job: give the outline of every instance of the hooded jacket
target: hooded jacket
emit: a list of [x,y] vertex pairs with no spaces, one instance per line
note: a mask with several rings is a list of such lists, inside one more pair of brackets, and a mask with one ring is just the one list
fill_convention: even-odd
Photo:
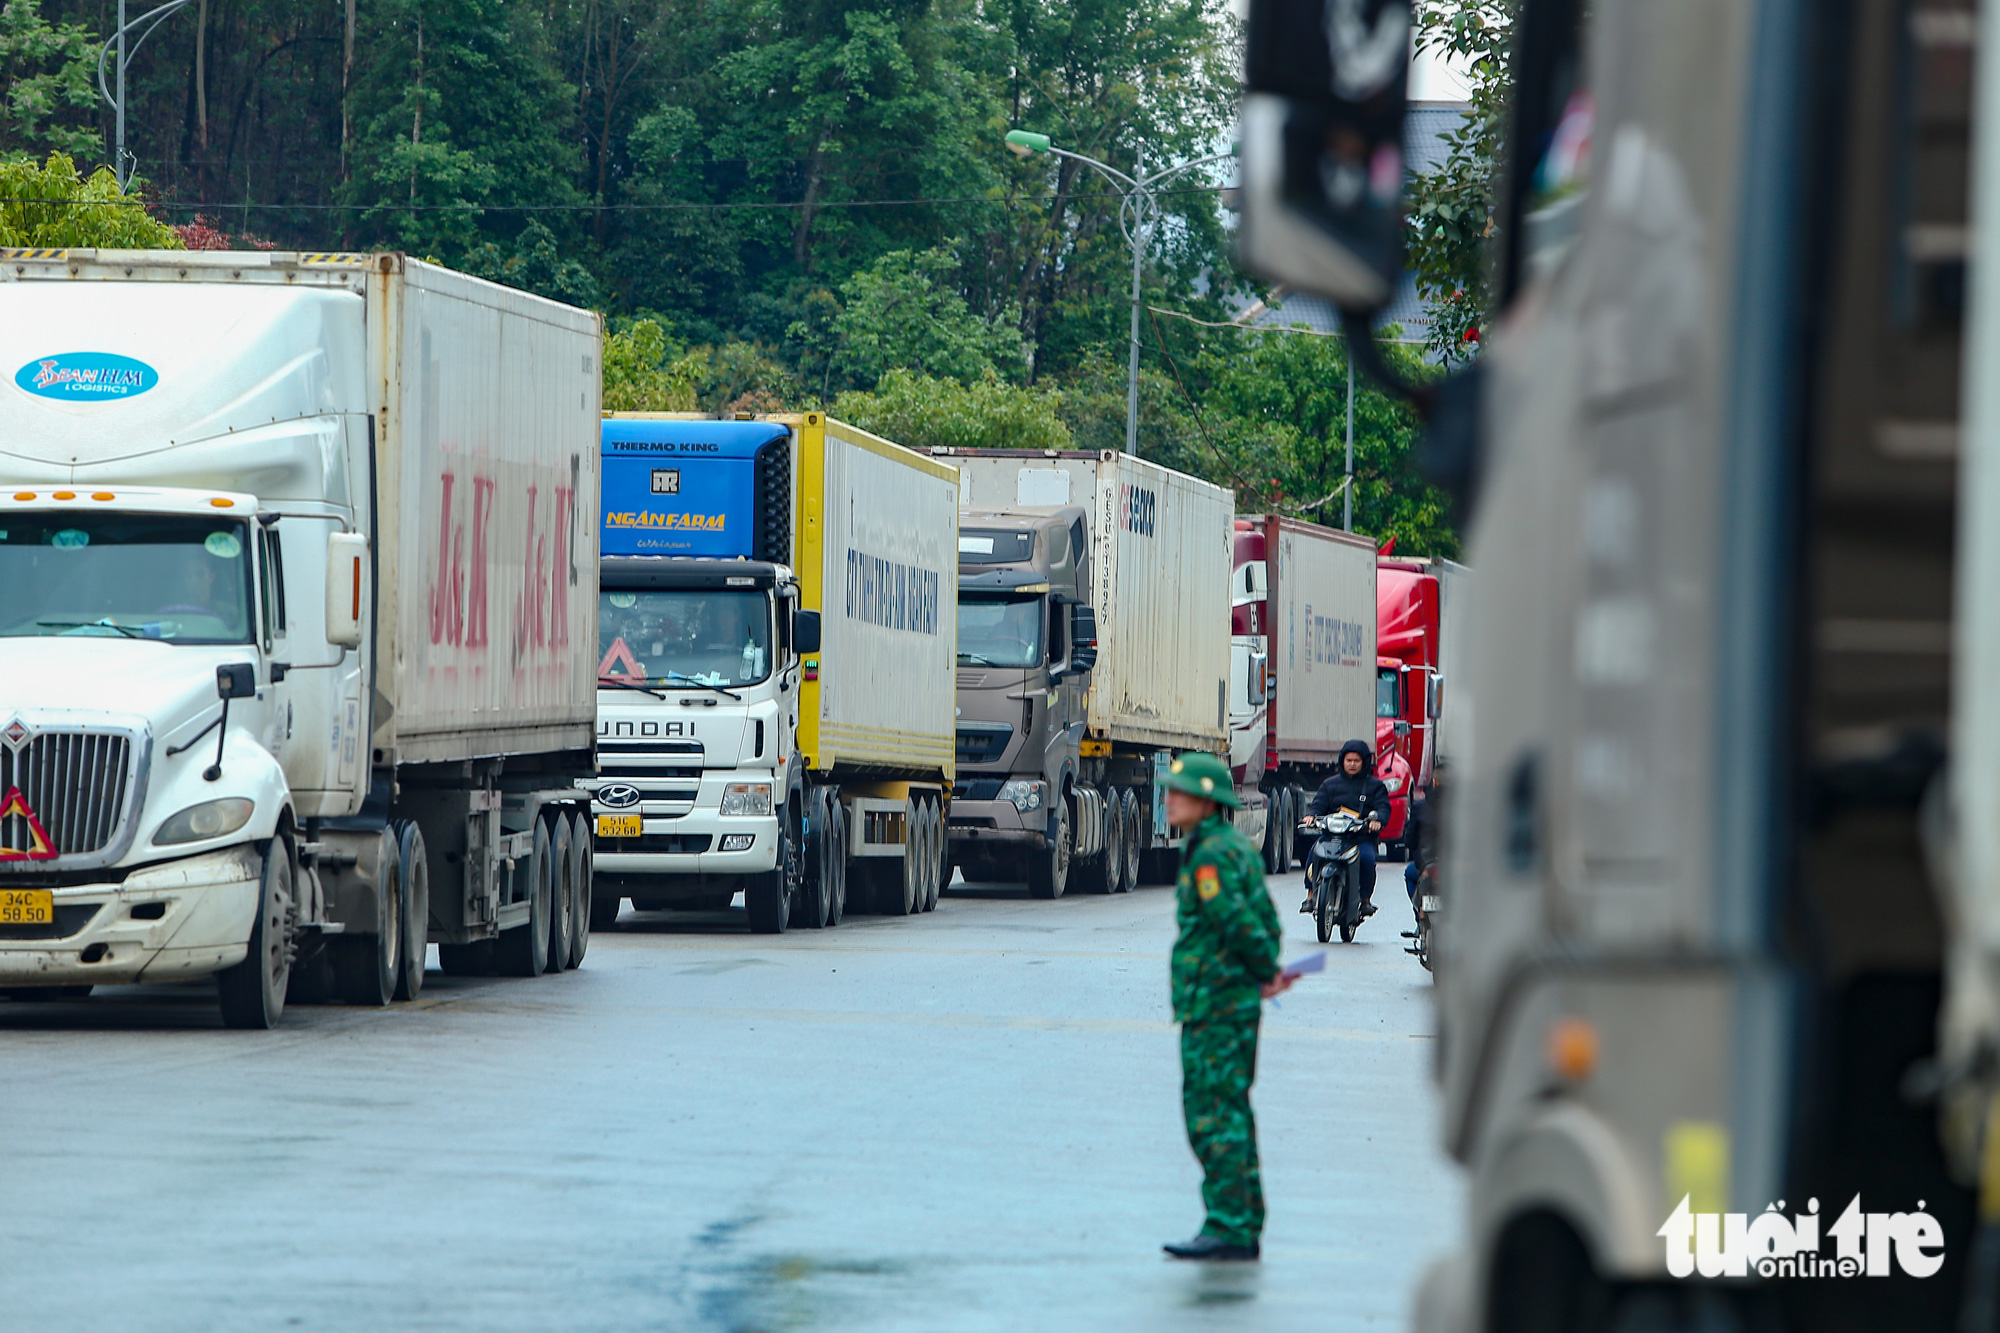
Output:
[[1361,772],[1351,778],[1341,767],[1319,787],[1306,812],[1313,817],[1325,815],[1339,808],[1353,809],[1365,818],[1387,825],[1391,814],[1388,791],[1384,783],[1374,775],[1373,757],[1369,745],[1356,738],[1345,743],[1341,751],[1341,761],[1350,753],[1358,753],[1363,760]]

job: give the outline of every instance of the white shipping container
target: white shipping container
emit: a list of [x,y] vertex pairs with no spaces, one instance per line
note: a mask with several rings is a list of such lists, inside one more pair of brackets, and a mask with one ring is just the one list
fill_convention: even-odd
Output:
[[596,315],[412,259],[377,255],[368,277],[368,345],[377,424],[380,652],[378,679],[391,707],[376,709],[374,745],[406,763],[588,746],[595,729],[597,621],[596,520],[600,449],[601,330]]
[[909,775],[954,773],[959,475],[955,468],[834,420],[808,417],[801,433],[799,522],[795,527],[806,607],[823,613],[816,702],[809,681],[802,702],[800,744],[816,772],[859,765]]
[[[594,733],[600,329],[596,315],[398,255],[68,250],[11,253],[9,319],[0,330],[0,360],[11,371],[81,346],[126,359],[148,379],[128,397],[78,406],[19,396],[0,435],[35,442],[32,452],[0,437],[0,465],[12,481],[194,486],[248,492],[284,520],[291,545],[346,511],[370,537],[376,698],[352,696],[339,709],[349,737],[370,713],[382,761],[423,762],[590,747]],[[303,777],[303,786],[347,785],[369,762],[343,747],[337,775]],[[321,616],[317,586],[301,586],[293,617]]]
[[1087,728],[1094,739],[1221,752],[1226,747],[1230,633],[1230,592],[1234,499],[1231,491],[1117,451],[1045,453],[997,451],[939,451],[964,474],[963,504],[986,507],[1084,506],[1090,514],[1093,598],[1100,649],[1091,682]]
[[1365,538],[1290,519],[1263,520],[1267,538],[1270,662],[1276,677],[1275,693],[1277,752],[1280,762],[1332,764],[1345,740],[1361,739],[1373,747],[1375,730],[1376,666],[1376,561],[1374,545]]
[[1470,762],[1474,693],[1466,641],[1472,591],[1472,572],[1467,566],[1441,558],[1432,567],[1439,580],[1440,619],[1439,638],[1439,676],[1435,695],[1437,706],[1434,764]]

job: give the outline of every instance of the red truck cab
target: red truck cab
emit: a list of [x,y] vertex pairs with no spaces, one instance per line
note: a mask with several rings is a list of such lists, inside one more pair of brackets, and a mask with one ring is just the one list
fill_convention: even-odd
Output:
[[1390,790],[1391,819],[1382,836],[1392,843],[1402,838],[1413,791],[1429,783],[1435,756],[1434,679],[1440,667],[1440,584],[1428,561],[1384,557],[1377,560],[1377,775]]

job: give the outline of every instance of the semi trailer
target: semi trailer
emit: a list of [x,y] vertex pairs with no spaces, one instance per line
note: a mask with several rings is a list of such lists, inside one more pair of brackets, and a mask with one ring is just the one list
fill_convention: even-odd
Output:
[[[960,469],[965,496],[958,541],[957,774],[949,831],[951,857],[968,878],[1026,882],[1035,897],[1060,897],[1074,878],[1093,892],[1117,892],[1170,877],[1178,837],[1167,824],[1160,780],[1177,751],[1227,752],[1229,658],[1227,626],[1233,496],[1223,489],[1117,451],[933,450]],[[1253,838],[1263,837],[1265,813],[1260,802],[1243,816]]]
[[1232,585],[1231,762],[1240,793],[1257,793],[1266,805],[1267,821],[1261,843],[1268,873],[1284,873],[1300,859],[1295,829],[1318,785],[1335,772],[1344,742],[1373,736],[1376,713],[1376,557],[1374,544],[1364,537],[1281,516],[1257,514],[1234,520]]
[[597,712],[598,772],[583,783],[594,795],[596,851],[591,912],[597,929],[613,927],[624,898],[642,910],[727,908],[741,892],[752,931],[837,926],[848,907],[899,915],[934,909],[945,877],[945,819],[952,783],[958,472],[952,467],[817,413],[725,420],[666,414],[609,414],[601,425],[604,476]]
[[587,944],[588,798],[571,780],[593,762],[599,322],[595,315],[395,254],[36,251],[0,251],[0,258],[0,925],[0,987],[24,995],[215,975],[226,1025],[269,1027],[291,996],[380,1004],[417,994],[432,940],[447,971],[531,974],[577,965]]

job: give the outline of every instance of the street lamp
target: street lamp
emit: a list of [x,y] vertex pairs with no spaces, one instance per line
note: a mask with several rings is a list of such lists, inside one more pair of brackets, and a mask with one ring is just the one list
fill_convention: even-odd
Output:
[[[126,85],[126,70],[129,61],[161,22],[195,0],[168,0],[130,22],[126,18],[127,0],[118,0],[118,26],[101,51],[97,74],[100,92],[114,110],[115,138],[113,168],[121,193],[129,186],[137,160],[125,147]],[[117,55],[115,80],[117,91],[115,97],[106,81],[106,65],[115,47]],[[131,40],[128,50],[128,34],[139,30]]]
[[1234,157],[1234,149],[1185,162],[1149,176],[1144,173],[1144,144],[1138,146],[1134,175],[1129,175],[1091,157],[1054,147],[1048,135],[1016,129],[1005,135],[1007,149],[1023,159],[1040,153],[1074,160],[1093,168],[1119,188],[1121,199],[1118,223],[1132,250],[1131,314],[1125,452],[1137,454],[1138,380],[1140,345],[1141,281],[1144,258],[1161,212],[1154,189],[1166,180],[1188,170]]

